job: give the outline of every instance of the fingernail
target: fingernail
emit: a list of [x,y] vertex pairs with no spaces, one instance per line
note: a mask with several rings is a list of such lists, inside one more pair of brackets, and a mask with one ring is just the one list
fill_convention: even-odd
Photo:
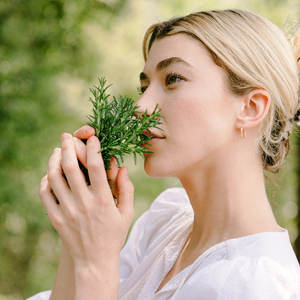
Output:
[[73,134],[74,137],[78,132],[78,130],[76,130]]
[[98,138],[96,136],[92,136],[88,139],[92,142],[98,141],[97,140]]
[[53,154],[55,154],[59,152],[60,148],[55,148],[53,152]]
[[68,133],[64,133],[62,136],[61,140],[62,142],[67,139],[68,139],[70,135]]

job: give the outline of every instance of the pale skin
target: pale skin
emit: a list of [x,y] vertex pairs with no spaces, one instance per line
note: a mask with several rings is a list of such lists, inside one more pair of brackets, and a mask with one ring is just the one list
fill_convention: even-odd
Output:
[[[138,103],[141,113],[147,109],[150,115],[157,104],[165,118],[161,127],[163,132],[153,131],[157,136],[148,147],[155,152],[145,155],[145,171],[152,177],[178,177],[188,194],[195,215],[193,229],[173,267],[158,287],[157,292],[171,279],[197,259],[201,254],[214,245],[226,240],[262,232],[282,231],[277,224],[266,196],[263,171],[261,160],[256,142],[259,126],[268,113],[271,101],[268,91],[257,89],[242,97],[233,96],[226,87],[224,70],[214,64],[205,48],[195,39],[186,35],[178,34],[154,42],[145,65],[141,78],[142,95]],[[102,159],[97,152],[100,148],[99,142],[93,138],[94,132],[92,128],[86,126],[75,132],[73,138],[67,134],[63,135],[62,148],[55,150],[49,162],[48,174],[42,179],[40,196],[51,222],[60,235],[63,244],[60,262],[52,294],[51,299],[100,299],[118,299],[119,255],[127,234],[133,214],[133,186],[128,177],[126,168],[117,169],[114,160],[112,164],[112,170],[107,174],[113,187],[112,193],[118,198],[119,203],[116,207],[107,181]],[[83,177],[78,168],[77,156],[90,171],[91,187],[86,187]],[[247,136],[242,140],[240,133],[241,126],[247,130]],[[61,174],[63,168],[70,186],[68,187]],[[51,192],[51,187],[60,201],[58,206]],[[89,139],[86,147],[79,139]]]

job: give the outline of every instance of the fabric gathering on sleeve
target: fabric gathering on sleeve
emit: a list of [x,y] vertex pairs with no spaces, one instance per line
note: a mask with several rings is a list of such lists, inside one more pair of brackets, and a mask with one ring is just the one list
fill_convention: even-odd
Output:
[[147,211],[137,220],[133,226],[126,243],[121,252],[120,259],[120,286],[127,279],[132,272],[149,253],[163,241],[168,234],[173,232],[179,224],[180,220],[179,215],[186,216],[189,221],[193,215],[193,212],[189,200],[184,189],[180,188],[169,188],[160,194],[152,203],[148,211]]

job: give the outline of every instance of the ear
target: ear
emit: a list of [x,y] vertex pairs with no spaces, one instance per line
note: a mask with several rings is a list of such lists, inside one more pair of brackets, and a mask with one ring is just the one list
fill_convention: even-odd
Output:
[[271,99],[270,95],[266,90],[262,89],[257,89],[250,92],[242,98],[243,101],[241,109],[236,123],[236,127],[239,128],[243,127],[246,128],[252,128],[256,126],[261,123],[266,116],[269,110],[271,103]]

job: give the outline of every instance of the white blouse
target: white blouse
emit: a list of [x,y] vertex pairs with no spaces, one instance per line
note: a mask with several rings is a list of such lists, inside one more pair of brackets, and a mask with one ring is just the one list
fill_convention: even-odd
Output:
[[[164,285],[159,292],[155,293],[162,281],[171,269],[177,258],[192,228],[193,220],[193,211],[185,190],[181,188],[170,188],[159,195],[148,210],[134,224],[127,241],[121,252],[120,261],[120,277],[119,300],[164,300],[168,299],[179,300],[268,300],[300,300],[300,268],[289,239],[288,232],[265,232],[225,241],[212,247],[205,252],[191,265],[182,271]],[[47,291],[37,294],[27,300],[49,300],[51,292]]]

